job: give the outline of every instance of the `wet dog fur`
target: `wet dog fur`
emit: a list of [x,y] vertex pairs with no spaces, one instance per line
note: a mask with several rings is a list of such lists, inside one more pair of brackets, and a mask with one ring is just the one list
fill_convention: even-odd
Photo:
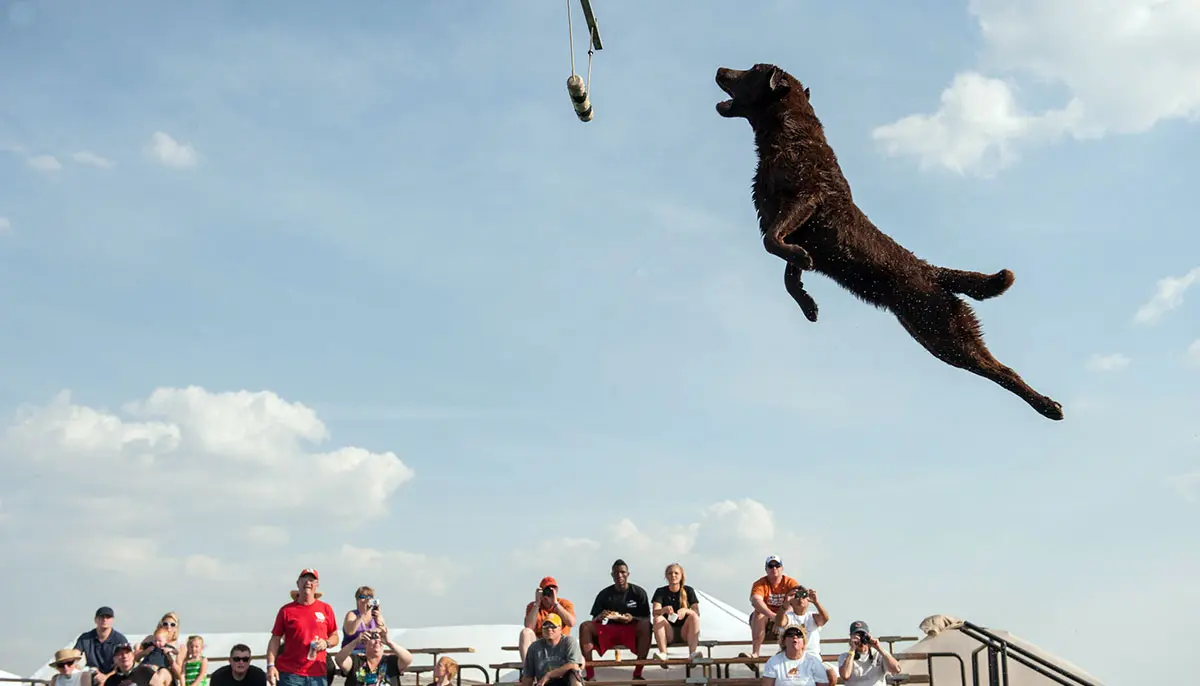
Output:
[[759,159],[752,194],[766,251],[786,261],[784,286],[809,321],[816,322],[819,308],[802,283],[802,273],[809,270],[824,274],[865,302],[892,312],[910,335],[939,360],[990,380],[1021,398],[1042,415],[1055,421],[1064,418],[1061,404],[1031,388],[1015,371],[996,360],[983,342],[981,327],[971,307],[957,293],[979,301],[1003,294],[1012,284],[1015,276],[1007,269],[992,274],[941,267],[925,262],[878,229],[858,207],[810,101],[810,90],[780,67],[761,63],[747,70],[718,68],[715,82],[731,98],[716,104],[721,117],[747,119],[753,130]]

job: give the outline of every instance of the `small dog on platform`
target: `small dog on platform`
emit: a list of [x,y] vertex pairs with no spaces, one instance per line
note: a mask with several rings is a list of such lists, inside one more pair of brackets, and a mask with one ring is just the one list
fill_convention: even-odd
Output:
[[935,266],[917,257],[877,228],[853,200],[852,193],[810,101],[810,92],[797,79],[775,65],[759,64],[747,70],[718,68],[715,82],[731,98],[716,104],[721,117],[747,119],[753,130],[759,159],[753,187],[753,198],[766,251],[786,261],[784,285],[809,321],[816,322],[819,308],[802,283],[803,270],[821,272],[864,301],[892,312],[911,336],[940,361],[987,378],[1021,398],[1042,415],[1055,421],[1064,418],[1061,404],[1031,388],[1015,371],[996,360],[986,347],[978,321],[971,307],[956,294],[982,300],[1003,294],[1013,283],[1013,273],[1007,269],[991,274]]

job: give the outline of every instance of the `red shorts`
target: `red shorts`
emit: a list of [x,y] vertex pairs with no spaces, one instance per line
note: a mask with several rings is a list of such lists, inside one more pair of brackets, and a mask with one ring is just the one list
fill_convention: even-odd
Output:
[[601,624],[597,620],[594,624],[596,635],[596,644],[595,649],[598,655],[603,655],[608,649],[619,645],[631,650],[636,650],[637,630],[636,622],[625,624],[611,622],[607,624]]

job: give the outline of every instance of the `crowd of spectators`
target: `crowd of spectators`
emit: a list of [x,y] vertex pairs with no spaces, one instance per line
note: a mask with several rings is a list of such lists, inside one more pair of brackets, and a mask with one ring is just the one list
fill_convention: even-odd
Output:
[[[114,611],[105,605],[95,612],[95,628],[80,635],[74,648],[57,651],[50,665],[57,670],[51,686],[329,686],[337,675],[344,677],[347,686],[400,686],[400,678],[413,662],[413,654],[390,638],[388,627],[372,588],[364,585],[355,590],[355,607],[345,614],[339,627],[333,607],[321,599],[319,574],[313,569],[301,570],[290,600],[277,611],[266,650],[266,669],[253,666],[250,647],[239,643],[230,650],[227,664],[210,672],[202,636],[192,635],[181,641],[177,614],[165,613],[154,631],[135,645],[113,627]],[[693,664],[704,656],[698,647],[703,633],[702,597],[687,583],[684,568],[675,562],[664,569],[664,582],[651,594],[630,580],[629,566],[618,558],[609,569],[613,583],[597,592],[586,617],[580,622],[573,602],[561,595],[558,582],[551,576],[543,577],[525,608],[523,627],[518,637],[521,686],[581,686],[581,682],[595,680],[594,654],[602,659],[610,650],[627,649],[636,656],[632,680],[643,680],[646,664],[669,667],[668,649],[673,646],[687,647],[686,662]],[[750,585],[748,623],[750,651],[740,654],[757,671],[763,644],[779,646],[761,667],[761,686],[812,686],[816,685],[885,686],[886,676],[900,673],[899,663],[871,634],[867,624],[859,619],[850,623],[848,649],[837,656],[836,664],[822,660],[821,635],[831,618],[815,591],[785,574],[782,560],[774,554],[765,559],[763,575]],[[450,686],[458,672],[457,662],[444,656],[432,668],[433,686]],[[652,642],[656,650],[648,660]]]

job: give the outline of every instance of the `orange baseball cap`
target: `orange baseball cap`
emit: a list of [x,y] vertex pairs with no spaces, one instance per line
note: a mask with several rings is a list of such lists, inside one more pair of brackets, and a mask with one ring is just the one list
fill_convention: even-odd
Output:
[[550,586],[558,587],[558,584],[554,577],[550,576],[547,576],[542,579],[540,583],[539,588],[544,589]]

